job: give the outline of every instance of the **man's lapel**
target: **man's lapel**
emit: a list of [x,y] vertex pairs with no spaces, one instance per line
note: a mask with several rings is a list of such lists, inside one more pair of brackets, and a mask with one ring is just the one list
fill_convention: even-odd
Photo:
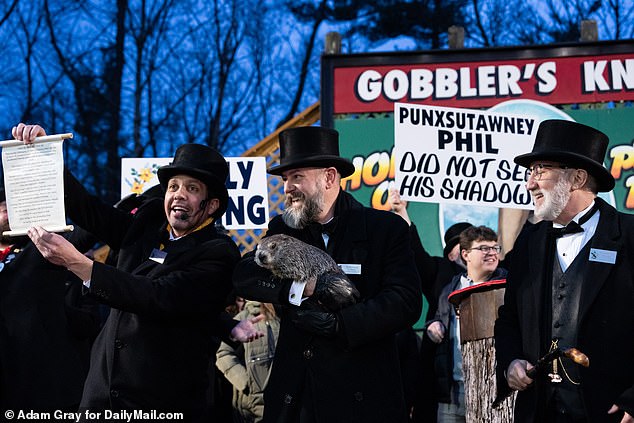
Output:
[[[616,260],[618,262],[622,247],[620,240],[621,236],[619,226],[620,221],[616,211],[599,198],[595,199],[601,203],[599,209],[601,214],[597,228],[594,235],[590,241],[591,253],[595,250],[601,250],[609,254],[616,253]],[[588,256],[581,259],[588,260],[586,273],[583,281],[584,285],[581,294],[579,311],[581,319],[592,303],[600,290],[607,280],[609,274],[615,265],[604,258],[598,258]]]
[[[147,275],[167,268],[165,267],[175,262],[181,255],[197,246],[201,242],[201,238],[210,239],[209,235],[207,231],[214,230],[212,227],[199,230],[177,240],[171,241],[166,240],[168,237],[161,237],[163,247],[162,251],[164,254],[162,263],[151,258],[154,255],[156,255],[155,248],[157,251],[162,244],[155,242],[146,244],[144,247],[145,261],[132,271],[135,274],[143,274]],[[165,266],[158,267],[159,264],[163,264]]]
[[[366,221],[364,217],[363,209],[350,209],[339,217],[339,220],[334,238],[334,248],[332,256],[338,264],[346,263],[351,264],[360,264],[364,263],[367,257],[367,242],[368,238],[367,234]],[[373,230],[385,230],[380,227]]]

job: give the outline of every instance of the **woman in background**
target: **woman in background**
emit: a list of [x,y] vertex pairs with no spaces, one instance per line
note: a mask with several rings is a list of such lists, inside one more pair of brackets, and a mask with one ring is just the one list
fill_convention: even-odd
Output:
[[266,335],[248,344],[231,345],[222,342],[216,354],[216,365],[233,387],[233,397],[232,402],[234,423],[253,423],[262,421],[264,406],[263,392],[268,380],[275,352],[275,347],[279,330],[279,322],[272,304],[253,301],[247,301],[243,310],[235,316],[236,320],[257,316],[263,314],[266,318],[256,324],[258,330],[263,331]]

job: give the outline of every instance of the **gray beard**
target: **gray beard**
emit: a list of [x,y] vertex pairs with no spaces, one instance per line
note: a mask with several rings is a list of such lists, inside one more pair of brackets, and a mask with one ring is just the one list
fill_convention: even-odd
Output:
[[570,183],[565,178],[561,178],[555,185],[550,192],[541,192],[544,196],[544,203],[540,208],[536,208],[534,212],[535,216],[542,220],[553,221],[561,214],[569,200],[571,195],[570,190]]
[[297,197],[287,196],[285,203],[285,209],[282,215],[282,218],[286,225],[294,229],[303,229],[309,224],[316,221],[317,218],[323,209],[323,194],[319,191],[314,197],[308,198],[301,193],[299,197],[304,199],[302,206],[292,206],[292,199]]

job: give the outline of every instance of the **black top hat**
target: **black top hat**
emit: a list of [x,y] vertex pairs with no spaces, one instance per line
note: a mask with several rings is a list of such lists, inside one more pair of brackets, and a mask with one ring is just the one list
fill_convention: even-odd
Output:
[[159,168],[157,174],[158,178],[163,189],[166,190],[169,179],[176,175],[183,174],[195,177],[206,184],[208,191],[208,198],[218,198],[220,203],[219,208],[213,213],[212,217],[219,218],[226,210],[228,203],[228,193],[225,183],[229,173],[229,167],[223,156],[216,150],[208,146],[199,144],[189,143],[181,146],[176,150],[174,159],[170,165],[166,165]]
[[346,177],[354,173],[355,168],[351,161],[339,156],[338,132],[332,129],[310,126],[286,129],[279,134],[280,150],[280,165],[269,168],[268,172],[275,175],[281,175],[285,170],[307,167],[336,167],[342,177]]
[[446,231],[444,235],[445,246],[443,252],[444,257],[447,257],[449,253],[460,241],[460,234],[468,228],[474,226],[470,223],[466,222],[459,222],[449,227]]
[[4,202],[6,201],[6,197],[4,187],[0,187],[0,202]]
[[596,178],[599,192],[607,192],[613,189],[615,182],[608,170],[603,166],[603,162],[609,141],[607,136],[602,132],[588,126],[571,121],[561,120],[544,120],[539,126],[532,152],[520,155],[514,158],[515,163],[528,168],[531,163],[540,160],[556,161],[566,165],[583,169]]

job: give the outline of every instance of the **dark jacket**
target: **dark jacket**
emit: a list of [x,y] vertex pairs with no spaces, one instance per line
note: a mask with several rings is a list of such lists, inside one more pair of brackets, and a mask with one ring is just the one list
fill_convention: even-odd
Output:
[[416,225],[412,223],[410,226],[410,235],[417,268],[422,284],[422,290],[429,305],[426,320],[430,320],[435,316],[438,305],[438,298],[446,284],[456,275],[464,272],[464,268],[443,256],[431,256],[425,249],[421,241]]
[[[212,353],[212,334],[226,335],[230,326],[221,317],[225,300],[231,288],[231,273],[239,255],[237,247],[228,237],[218,234],[212,224],[175,241],[169,241],[162,201],[158,199],[147,202],[133,215],[103,204],[88,194],[68,172],[66,178],[66,209],[70,217],[119,252],[117,267],[94,263],[88,294],[113,308],[92,349],[90,369],[83,393],[81,408],[128,410],[136,409],[185,412],[185,419],[190,421],[200,416],[204,407],[204,397],[208,379],[206,372]],[[167,254],[162,264],[149,259],[154,249],[159,249],[162,244]]]
[[[618,212],[600,198],[596,198],[601,214],[596,232],[589,242],[592,249],[588,258],[587,271],[583,279],[578,318],[577,348],[589,357],[590,364],[588,368],[579,367],[582,397],[590,421],[594,423],[620,421],[622,414],[608,415],[607,411],[614,404],[634,416],[634,336],[634,276],[634,216]],[[524,359],[533,364],[546,353],[550,341],[543,329],[545,317],[543,299],[545,290],[551,286],[544,280],[547,231],[551,226],[551,222],[542,222],[523,230],[515,244],[507,281],[504,304],[500,308],[495,327],[498,389],[502,395],[509,390],[504,374],[513,359]],[[544,421],[538,412],[545,409],[545,378],[538,377],[532,386],[518,394],[515,406],[515,422],[535,422]],[[596,249],[616,253],[615,262],[596,261]]]
[[[402,218],[393,214],[364,207],[343,190],[338,197],[335,212],[338,222],[330,241],[335,245],[331,255],[338,264],[356,264],[361,266],[361,275],[348,275],[361,293],[361,302],[338,312],[339,332],[336,338],[315,336],[296,327],[289,316],[295,306],[285,306],[281,312],[281,325],[275,360],[265,395],[265,422],[290,421],[305,384],[309,380],[316,421],[332,423],[339,422],[404,422],[406,417],[395,337],[396,333],[414,323],[420,315],[422,302],[420,282],[413,259],[407,225]],[[276,280],[253,262],[252,256],[246,256],[237,267],[233,282],[239,296],[288,305],[289,282]],[[312,235],[310,229],[294,230],[285,225],[279,216],[270,221],[268,235],[284,233],[323,248],[323,243]]]
[[[438,346],[436,350],[435,362],[436,388],[439,402],[444,403],[451,403],[451,388],[454,381],[453,377],[454,355],[453,341],[450,337],[451,329],[451,317],[455,312],[455,308],[448,300],[449,295],[460,287],[461,277],[466,275],[466,271],[453,277],[450,283],[446,284],[438,300],[438,309],[433,320],[426,322],[425,328],[435,321],[439,321],[446,327],[445,336],[442,341]],[[498,267],[486,281],[505,279],[508,271],[504,268]]]
[[[90,346],[99,329],[99,323],[95,305],[81,304],[81,299],[74,295],[80,282],[72,279],[72,275],[65,268],[54,265],[47,261],[27,237],[16,238],[13,245],[3,261],[0,278],[0,405],[2,409],[47,411],[76,408],[80,401],[83,384],[88,368]],[[92,244],[92,238],[77,230],[66,236],[82,250],[87,250]]]

